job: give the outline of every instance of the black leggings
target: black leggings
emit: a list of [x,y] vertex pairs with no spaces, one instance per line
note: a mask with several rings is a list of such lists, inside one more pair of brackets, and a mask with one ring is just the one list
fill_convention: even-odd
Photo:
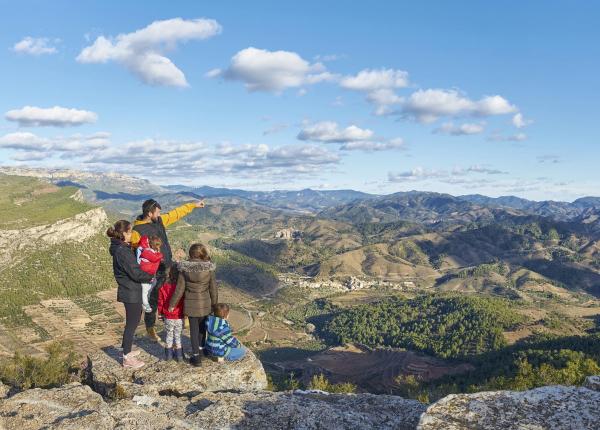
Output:
[[205,323],[206,317],[188,317],[189,321],[190,331],[190,335],[192,350],[192,355],[199,355],[200,351],[199,352],[200,347],[204,348],[206,340],[206,330]]
[[135,331],[140,322],[141,318],[142,308],[142,303],[124,303],[126,316],[126,322],[124,331],[123,336],[122,346],[123,350],[123,354],[126,355],[130,353],[132,348],[133,339]]

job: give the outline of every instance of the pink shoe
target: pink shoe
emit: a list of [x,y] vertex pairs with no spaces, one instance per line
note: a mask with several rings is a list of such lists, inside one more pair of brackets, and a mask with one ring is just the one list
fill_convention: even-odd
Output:
[[130,354],[124,355],[123,358],[123,367],[125,368],[138,369],[144,366],[145,364],[144,362],[138,359],[131,355],[131,352]]
[[139,356],[139,355],[141,351],[139,350],[131,350],[129,354],[128,353],[128,357],[135,357]]

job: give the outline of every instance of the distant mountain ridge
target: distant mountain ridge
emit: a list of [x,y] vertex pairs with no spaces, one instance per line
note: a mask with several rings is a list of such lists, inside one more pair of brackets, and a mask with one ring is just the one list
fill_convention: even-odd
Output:
[[548,217],[561,221],[596,219],[596,212],[600,211],[600,197],[582,197],[571,202],[557,201],[535,201],[513,196],[492,197],[476,194],[455,196],[441,193],[422,191],[411,191],[382,195],[371,194],[350,189],[336,190],[315,190],[311,189],[293,190],[257,191],[209,186],[168,185],[160,186],[146,180],[122,174],[86,172],[67,169],[49,169],[22,167],[0,167],[0,173],[11,175],[28,176],[47,179],[59,186],[76,186],[82,189],[86,200],[103,204],[108,200],[117,208],[131,210],[147,197],[159,198],[167,203],[203,197],[208,198],[237,198],[275,209],[306,213],[315,213],[332,218],[357,221],[363,217],[364,222],[381,221],[386,222],[402,219],[433,223],[449,217],[459,218],[466,222],[470,219],[493,218],[493,212],[499,209],[513,211],[524,214]]
[[352,190],[320,190],[306,189],[295,191],[282,190],[266,191],[250,191],[238,189],[218,188],[208,186],[194,187],[179,185],[169,185],[164,188],[178,192],[189,192],[206,197],[218,197],[233,196],[245,198],[261,204],[275,208],[309,212],[317,211],[327,207],[348,203],[354,201],[376,197],[376,195],[366,193]]

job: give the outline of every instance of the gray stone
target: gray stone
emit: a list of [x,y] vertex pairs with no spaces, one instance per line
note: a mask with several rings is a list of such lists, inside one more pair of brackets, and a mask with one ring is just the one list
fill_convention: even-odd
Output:
[[414,429],[425,406],[418,402],[393,396],[331,394],[255,392],[226,393],[206,392],[191,398],[146,395],[108,403],[99,395],[91,391],[89,387],[76,384],[71,384],[61,388],[48,390],[28,390],[0,403],[0,428],[26,430],[47,428],[68,429],[92,428],[98,430],[117,428],[122,429],[330,429]]
[[0,380],[0,399],[6,398],[8,395],[10,391],[10,386],[4,385]]
[[584,387],[591,389],[591,390],[600,391],[600,376],[591,376],[587,377],[584,383]]
[[503,391],[468,394],[450,395],[431,405],[421,418],[418,426],[418,430],[504,429],[535,429],[572,430],[598,429],[600,421],[600,393],[583,387],[548,386],[522,392]]
[[132,398],[136,395],[170,395],[190,397],[202,392],[227,390],[242,391],[261,390],[267,388],[267,378],[261,363],[250,350],[242,361],[217,363],[203,358],[201,367],[192,367],[187,362],[163,361],[163,347],[159,344],[143,338],[136,342],[141,351],[139,358],[147,364],[139,370],[124,369],[121,364],[121,352],[114,346],[88,356],[88,363],[85,373],[88,382],[96,391],[104,396],[117,399]]

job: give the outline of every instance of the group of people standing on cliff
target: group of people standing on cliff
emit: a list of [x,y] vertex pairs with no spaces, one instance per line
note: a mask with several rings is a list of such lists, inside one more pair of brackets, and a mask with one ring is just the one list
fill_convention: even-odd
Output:
[[123,367],[137,369],[145,365],[139,358],[139,350],[132,349],[135,332],[143,314],[147,337],[155,342],[161,342],[155,330],[157,315],[164,321],[165,360],[185,361],[181,338],[186,316],[189,323],[191,345],[190,364],[200,367],[202,357],[209,357],[216,361],[235,361],[244,357],[246,350],[233,335],[228,321],[229,305],[218,302],[218,290],[215,274],[216,265],[212,262],[207,246],[198,242],[190,246],[187,260],[174,261],[166,228],[198,208],[205,208],[204,200],[185,204],[165,214],[161,214],[161,206],[154,198],[143,202],[142,212],[133,223],[121,219],[106,231],[111,241],[109,251],[113,259],[113,271],[118,286],[117,301],[125,305],[125,325],[122,342],[123,358]]

